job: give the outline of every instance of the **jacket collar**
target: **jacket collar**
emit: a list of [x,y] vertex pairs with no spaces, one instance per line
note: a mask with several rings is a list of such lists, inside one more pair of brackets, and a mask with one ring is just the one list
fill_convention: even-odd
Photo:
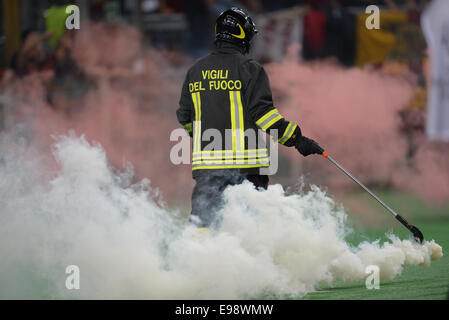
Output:
[[243,50],[245,50],[239,46],[232,43],[221,41],[217,41],[215,44],[215,48],[214,53],[224,53],[233,54],[238,53],[243,54]]

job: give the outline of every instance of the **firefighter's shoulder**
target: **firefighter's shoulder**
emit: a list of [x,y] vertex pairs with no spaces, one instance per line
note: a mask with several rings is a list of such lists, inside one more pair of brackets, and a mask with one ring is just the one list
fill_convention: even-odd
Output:
[[188,74],[192,72],[193,71],[197,70],[202,69],[205,64],[206,64],[210,57],[210,54],[209,54],[195,60],[195,61],[188,70],[187,73]]
[[246,58],[244,61],[243,59],[240,65],[241,70],[250,74],[250,75],[254,75],[259,73],[262,70],[264,70],[263,66],[257,61],[251,58]]
[[212,54],[210,53],[206,55],[197,59],[194,63],[192,67],[192,68],[202,66],[205,64],[209,64],[212,58]]

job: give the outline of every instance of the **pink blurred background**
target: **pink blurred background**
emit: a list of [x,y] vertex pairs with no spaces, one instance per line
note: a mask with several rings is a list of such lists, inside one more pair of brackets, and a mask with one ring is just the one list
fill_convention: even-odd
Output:
[[[163,197],[169,204],[182,205],[189,200],[193,183],[189,165],[174,166],[169,160],[169,151],[175,143],[169,140],[170,132],[179,127],[175,114],[185,73],[196,57],[189,52],[166,46],[148,45],[146,33],[140,27],[121,21],[84,22],[83,29],[63,33],[58,45],[50,55],[50,68],[43,65],[21,73],[4,70],[1,89],[4,122],[3,129],[4,134],[20,131],[30,144],[37,145],[43,153],[49,153],[53,135],[66,134],[71,130],[103,145],[112,165],[120,169],[130,163],[136,172],[136,179],[149,178],[153,187],[159,188]],[[309,35],[305,22],[320,14],[319,7],[303,5],[294,11],[258,12],[261,29],[261,39],[255,45],[254,56],[263,62],[270,78],[276,106],[287,119],[297,122],[301,126],[303,134],[316,140],[336,159],[368,186],[394,189],[416,194],[433,204],[443,204],[449,200],[449,144],[445,142],[430,142],[424,134],[425,112],[425,92],[428,85],[428,61],[421,43],[422,56],[403,60],[400,49],[392,50],[383,62],[374,61],[349,65],[332,56],[307,57],[303,54],[310,44],[297,41],[294,29]],[[327,186],[335,190],[350,190],[358,187],[323,159],[317,156],[304,158],[294,150],[281,147],[279,172],[271,181],[293,186],[303,174],[306,182]],[[285,41],[274,44],[269,34],[276,30]],[[413,20],[413,11],[409,7],[410,30],[421,32]],[[263,51],[270,46],[279,46],[279,50]],[[161,7],[159,15],[171,14]],[[310,18],[298,21],[297,16]]]

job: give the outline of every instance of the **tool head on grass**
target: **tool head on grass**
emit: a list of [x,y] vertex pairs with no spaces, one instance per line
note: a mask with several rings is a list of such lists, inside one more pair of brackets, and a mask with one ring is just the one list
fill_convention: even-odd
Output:
[[411,227],[407,228],[412,232],[415,239],[415,240],[421,244],[423,244],[424,240],[424,237],[421,231],[416,227],[412,225],[409,226]]

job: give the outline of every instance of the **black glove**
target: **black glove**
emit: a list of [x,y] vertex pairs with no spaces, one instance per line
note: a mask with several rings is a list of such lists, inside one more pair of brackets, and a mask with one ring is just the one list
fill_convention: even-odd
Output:
[[306,137],[302,136],[300,136],[296,141],[295,146],[298,151],[305,157],[311,154],[322,154],[324,151],[315,141]]

